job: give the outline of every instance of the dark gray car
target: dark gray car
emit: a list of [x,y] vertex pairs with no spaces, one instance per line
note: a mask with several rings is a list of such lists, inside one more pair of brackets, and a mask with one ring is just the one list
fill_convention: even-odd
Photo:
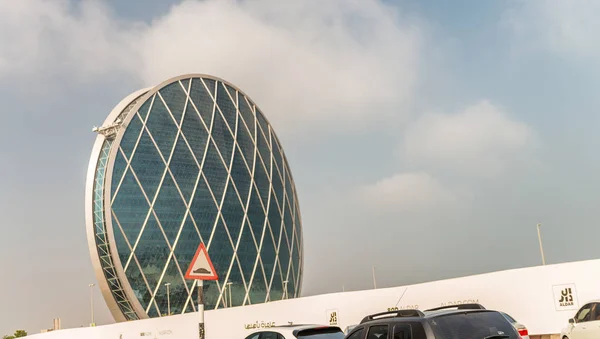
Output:
[[345,339],[473,339],[519,339],[520,337],[513,325],[500,313],[492,310],[487,310],[479,304],[463,304],[432,309],[424,311],[416,310],[405,310],[386,312],[367,316],[361,322],[346,335]]

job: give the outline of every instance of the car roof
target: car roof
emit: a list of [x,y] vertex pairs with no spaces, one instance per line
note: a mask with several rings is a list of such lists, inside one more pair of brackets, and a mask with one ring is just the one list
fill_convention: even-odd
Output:
[[442,310],[424,311],[425,317],[425,318],[429,318],[446,315],[452,314],[463,313],[486,312],[496,312],[496,311],[481,309],[470,310],[462,309],[456,309],[454,310]]
[[[479,312],[498,312],[491,310],[486,310],[481,304],[462,304],[460,305],[452,305],[430,309],[428,310],[422,311],[414,309],[384,312],[367,316],[361,321],[360,325],[368,323],[369,324],[378,324],[392,322],[417,321],[423,321],[423,320],[446,315]],[[385,316],[381,318],[374,318],[378,316]]]

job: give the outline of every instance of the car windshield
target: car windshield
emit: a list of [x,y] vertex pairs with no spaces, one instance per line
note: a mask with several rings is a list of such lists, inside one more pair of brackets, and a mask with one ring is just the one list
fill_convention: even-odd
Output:
[[510,323],[498,312],[464,312],[438,316],[428,321],[434,332],[436,339],[482,339],[492,336],[506,335],[506,339],[518,339],[518,335]]
[[309,329],[301,331],[297,334],[297,339],[344,339],[344,333],[339,328],[333,327],[329,327],[325,328],[317,328]]

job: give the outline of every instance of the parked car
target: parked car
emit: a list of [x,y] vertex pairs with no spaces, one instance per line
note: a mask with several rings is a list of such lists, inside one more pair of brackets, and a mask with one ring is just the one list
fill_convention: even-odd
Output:
[[593,339],[600,338],[600,300],[590,301],[578,310],[573,318],[569,319],[569,325],[561,331],[561,339]]
[[278,326],[256,330],[246,337],[245,339],[344,339],[344,334],[339,327],[318,325],[284,325],[282,326]]
[[509,321],[499,312],[485,309],[481,304],[463,304],[436,308],[424,311],[413,309],[385,312],[367,316],[351,331],[346,335],[345,339],[452,339],[456,338],[465,339],[520,339],[521,337]]
[[508,314],[504,312],[500,312],[517,330],[522,339],[529,339],[528,330],[526,326],[522,324],[517,321],[511,316]]

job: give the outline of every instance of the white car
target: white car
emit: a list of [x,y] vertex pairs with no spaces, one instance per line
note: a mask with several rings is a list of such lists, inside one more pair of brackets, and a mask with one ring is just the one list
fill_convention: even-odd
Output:
[[517,330],[519,334],[522,339],[529,339],[528,330],[525,325],[524,325],[520,323],[511,316],[504,312],[500,312],[513,326]]
[[589,302],[579,309],[573,318],[569,319],[569,325],[561,331],[561,339],[593,339],[600,338],[600,300],[599,300]]
[[344,339],[344,334],[339,327],[319,325],[285,325],[258,329],[249,334],[245,339]]

